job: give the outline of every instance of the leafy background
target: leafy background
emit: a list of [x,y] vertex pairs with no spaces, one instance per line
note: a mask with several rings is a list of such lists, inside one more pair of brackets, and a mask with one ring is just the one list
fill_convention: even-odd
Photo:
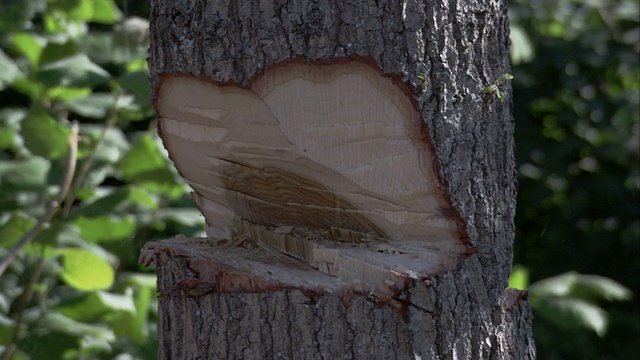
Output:
[[[156,137],[147,79],[148,2],[125,0],[0,0],[0,259],[34,227],[62,189],[69,166],[69,140],[78,123],[77,164],[69,192],[57,206],[55,215],[29,245],[22,249],[0,278],[0,359],[154,359],[156,355],[155,275],[135,263],[143,243],[181,233],[191,236],[202,233],[202,218],[192,205],[187,188],[171,166]],[[512,286],[530,290],[534,314],[534,331],[540,359],[633,359],[640,351],[639,284],[640,280],[639,73],[640,35],[638,1],[570,0],[511,1],[514,110],[520,188],[518,201],[516,249]]]

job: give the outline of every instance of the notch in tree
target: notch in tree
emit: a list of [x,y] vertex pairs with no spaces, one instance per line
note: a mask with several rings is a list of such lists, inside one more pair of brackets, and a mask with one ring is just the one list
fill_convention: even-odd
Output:
[[160,359],[324,359],[534,358],[527,294],[506,289],[511,263],[511,249],[514,233],[515,185],[510,90],[505,89],[504,103],[483,101],[483,84],[509,71],[506,8],[504,2],[471,0],[466,2],[388,1],[157,1],[152,1],[150,67],[152,94],[159,117],[159,132],[175,166],[193,189],[193,198],[207,221],[206,238],[192,239],[182,236],[145,246],[140,258],[145,265],[154,262],[158,268]]

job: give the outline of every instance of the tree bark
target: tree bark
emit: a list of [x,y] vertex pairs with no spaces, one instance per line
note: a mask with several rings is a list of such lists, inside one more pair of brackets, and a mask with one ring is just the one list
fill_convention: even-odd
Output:
[[154,0],[151,4],[151,44],[149,55],[151,91],[158,110],[162,79],[183,74],[216,83],[248,87],[257,76],[273,66],[294,61],[327,64],[353,58],[374,63],[382,73],[407,84],[427,131],[446,199],[462,223],[466,242],[472,251],[462,254],[454,266],[411,280],[409,286],[388,297],[375,292],[337,290],[319,273],[310,287],[282,279],[296,276],[297,260],[290,259],[292,270],[277,276],[278,264],[265,264],[261,276],[239,270],[236,259],[259,256],[255,246],[233,246],[218,239],[189,239],[181,237],[145,246],[141,259],[154,262],[158,270],[160,359],[530,359],[536,357],[531,331],[531,311],[526,293],[506,288],[511,270],[516,191],[511,90],[508,82],[497,80],[511,71],[508,60],[509,37],[506,1],[496,0],[466,0],[462,1],[394,0]]

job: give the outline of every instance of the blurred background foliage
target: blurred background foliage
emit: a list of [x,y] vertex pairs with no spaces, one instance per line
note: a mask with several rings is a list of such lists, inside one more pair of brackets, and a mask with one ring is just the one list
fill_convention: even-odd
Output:
[[541,359],[632,359],[640,354],[640,184],[639,170],[640,130],[640,42],[639,2],[635,0],[515,0],[510,3],[513,75],[514,116],[516,123],[516,153],[519,177],[519,191],[516,220],[515,267],[511,285],[529,289],[534,310],[534,335]]
[[156,136],[153,108],[150,103],[146,61],[148,42],[148,2],[117,3],[113,0],[0,0],[0,258],[4,260],[8,252],[41,218],[62,186],[69,162],[69,142],[73,122],[79,123],[77,164],[70,190],[50,223],[19,254],[0,277],[0,359],[156,359],[156,312],[155,275],[137,264],[138,251],[146,241],[171,237],[176,234],[198,235],[202,230],[203,219],[193,207],[185,185],[168,160]]
[[[17,256],[0,277],[0,359],[154,359],[156,355],[155,276],[135,263],[143,242],[165,238],[181,233],[192,236],[202,233],[202,219],[189,200],[188,189],[175,172],[156,137],[147,78],[148,2],[125,0],[0,0],[0,259],[34,227],[61,190],[69,163],[69,143],[74,122],[79,124],[77,167],[69,190],[53,218]],[[633,359],[640,351],[639,285],[640,279],[640,211],[639,142],[640,134],[639,11],[637,1],[515,0],[510,3],[514,102],[518,168],[520,184],[514,269],[510,284],[530,291],[535,316],[534,331],[540,359]]]

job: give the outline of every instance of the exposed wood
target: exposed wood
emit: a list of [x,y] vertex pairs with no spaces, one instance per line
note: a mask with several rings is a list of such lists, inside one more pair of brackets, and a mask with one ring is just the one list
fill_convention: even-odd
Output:
[[195,191],[193,195],[207,222],[207,235],[214,239],[245,240],[269,245],[347,283],[363,284],[366,289],[379,287],[386,282],[395,287],[392,272],[416,278],[455,268],[458,258],[471,252],[461,220],[446,201],[423,121],[405,86],[395,84],[372,67],[361,62],[344,62],[339,64],[289,64],[268,69],[245,89],[230,85],[217,85],[186,76],[170,77],[161,82],[157,107],[162,138],[178,169]]
[[152,96],[160,117],[161,136],[178,169],[194,188],[194,198],[208,221],[207,239],[179,238],[146,245],[140,261],[158,268],[160,359],[319,359],[323,358],[380,359],[525,359],[535,357],[530,326],[530,307],[525,293],[507,290],[514,232],[515,186],[510,89],[504,84],[504,103],[482,91],[509,70],[506,4],[501,0],[431,1],[415,0],[225,1],[156,0],[152,2],[150,65]]

